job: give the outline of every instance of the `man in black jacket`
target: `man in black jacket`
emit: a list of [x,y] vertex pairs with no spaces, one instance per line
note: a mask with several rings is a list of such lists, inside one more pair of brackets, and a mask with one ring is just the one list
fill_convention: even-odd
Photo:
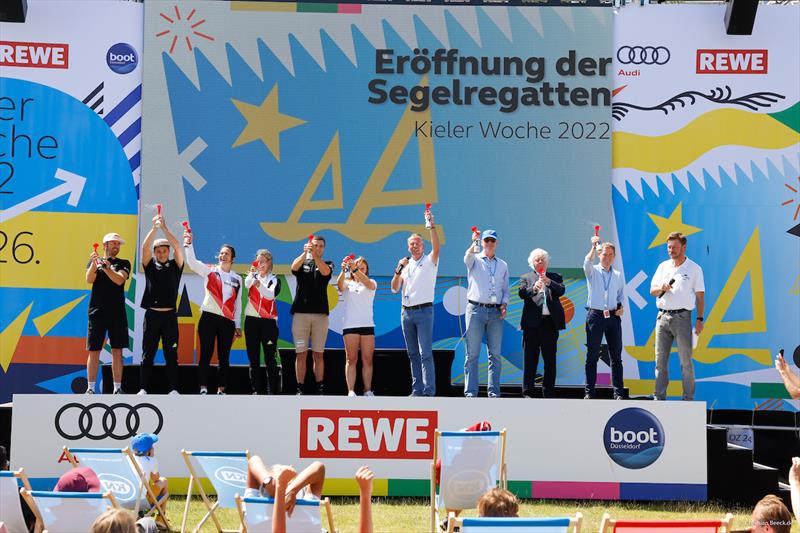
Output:
[[554,396],[556,376],[556,354],[559,331],[565,329],[565,314],[559,298],[566,292],[562,278],[559,274],[546,271],[551,257],[545,250],[537,248],[530,253],[528,263],[534,271],[521,277],[519,283],[519,295],[524,303],[520,327],[523,333],[524,368],[523,377],[523,396],[533,397],[535,378],[540,352],[544,361],[543,388],[543,397],[549,398]]

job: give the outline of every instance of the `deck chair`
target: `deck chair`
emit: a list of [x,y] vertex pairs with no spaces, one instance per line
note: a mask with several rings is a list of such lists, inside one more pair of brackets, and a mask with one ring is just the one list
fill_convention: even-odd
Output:
[[[81,465],[91,468],[97,475],[104,490],[109,491],[113,494],[120,507],[131,510],[138,516],[141,508],[145,508],[144,516],[154,516],[159,515],[167,527],[171,529],[164,507],[164,501],[158,501],[151,486],[129,448],[71,448],[63,447],[64,453],[72,466],[77,468],[79,460]],[[150,508],[150,502],[154,502]]]
[[731,523],[733,516],[730,512],[721,520],[630,520],[612,519],[606,512],[601,519],[600,533],[662,533],[666,531],[677,531],[681,533],[726,533],[730,531]]
[[[190,473],[190,477],[181,526],[181,531],[187,531],[186,524],[194,485],[196,487],[207,510],[206,514],[192,531],[199,531],[210,517],[219,533],[235,532],[239,530],[224,530],[215,513],[218,508],[228,508],[232,509],[236,507],[235,495],[244,493],[247,486],[249,451],[231,452],[193,451],[182,450],[180,451]],[[201,483],[202,478],[208,479],[217,494],[217,501],[212,505]]]
[[[444,508],[447,512],[476,508],[478,500],[485,492],[499,485],[503,489],[507,488],[507,468],[505,459],[506,439],[506,428],[499,431],[440,431],[435,432],[433,460],[431,464],[430,501],[431,508],[430,529],[432,533],[436,533],[439,520],[439,509]],[[441,457],[440,479],[438,496],[436,492],[436,462]]]
[[542,517],[473,517],[457,518],[454,513],[450,513],[448,524],[448,533],[453,533],[456,527],[460,528],[460,533],[522,533],[526,532],[541,533],[580,533],[583,517],[579,511],[574,517],[550,517],[546,518]]
[[37,523],[41,524],[45,533],[73,533],[81,531],[89,531],[96,518],[111,507],[118,508],[119,506],[111,492],[102,493],[96,492],[68,492],[34,491],[21,489],[22,494],[37,517]]
[[2,509],[2,513],[0,513],[0,523],[3,523],[9,533],[27,533],[27,528],[19,499],[20,497],[20,483],[23,489],[30,491],[31,486],[23,468],[16,471],[0,471],[0,509]]
[[[296,504],[291,517],[287,517],[286,524],[286,533],[308,533],[322,530],[320,508],[324,508],[328,521],[328,531],[336,532],[331,505],[328,497],[321,500],[296,500]],[[272,533],[272,519],[274,507],[274,498],[248,497],[243,498],[237,494],[235,499],[242,526],[241,533]]]

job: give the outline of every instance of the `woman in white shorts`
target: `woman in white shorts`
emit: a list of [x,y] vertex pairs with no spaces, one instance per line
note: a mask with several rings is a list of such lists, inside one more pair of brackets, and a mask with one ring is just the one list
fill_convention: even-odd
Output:
[[348,396],[355,396],[356,368],[359,350],[361,351],[362,367],[362,376],[364,387],[364,396],[374,396],[372,391],[373,357],[375,342],[373,311],[373,303],[377,285],[375,280],[369,278],[369,265],[365,258],[361,257],[354,259],[350,256],[342,261],[342,270],[337,279],[337,286],[344,299],[344,312],[343,335],[346,354],[346,366],[345,371],[348,390]]

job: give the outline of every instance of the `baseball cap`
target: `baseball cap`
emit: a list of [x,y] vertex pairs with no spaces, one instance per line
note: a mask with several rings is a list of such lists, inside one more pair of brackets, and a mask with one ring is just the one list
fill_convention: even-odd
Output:
[[482,240],[484,240],[488,238],[491,238],[496,240],[498,239],[496,231],[492,229],[488,229],[482,232]]
[[169,247],[170,245],[169,241],[167,239],[163,238],[158,238],[160,239],[156,239],[153,243],[153,249],[160,246],[165,246]]
[[107,233],[103,238],[103,242],[104,244],[110,241],[119,241],[121,245],[126,243],[118,233],[111,232],[113,233]]
[[131,447],[134,452],[141,455],[148,452],[158,440],[158,435],[149,433],[141,433],[134,437],[131,442]]
[[77,467],[69,470],[60,477],[54,489],[57,492],[100,492],[101,485],[97,475],[93,470],[87,467]]

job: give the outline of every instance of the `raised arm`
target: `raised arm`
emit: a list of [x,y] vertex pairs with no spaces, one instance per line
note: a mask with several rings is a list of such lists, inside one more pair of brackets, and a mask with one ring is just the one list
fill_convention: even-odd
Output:
[[184,257],[183,248],[179,243],[176,237],[169,229],[162,216],[161,227],[165,236],[173,250],[174,261],[179,268],[183,268],[185,259]]
[[357,471],[355,476],[359,489],[359,524],[358,529],[359,533],[373,533],[373,524],[371,502],[373,479],[374,475],[368,466],[361,466]]
[[360,271],[361,270],[356,269],[352,274],[355,279],[363,284],[367,289],[372,290],[376,290],[377,286],[376,282],[372,280],[365,274]]
[[148,265],[152,259],[152,245],[157,231],[156,226],[156,221],[160,218],[157,216],[153,218],[153,224],[143,240],[141,247],[141,262],[143,268]]
[[433,214],[431,212],[430,219],[431,224],[430,233],[430,237],[432,246],[431,259],[434,265],[438,266],[438,262],[440,250],[440,245],[437,227],[436,227]]
[[192,242],[192,234],[185,232],[184,237],[185,263],[196,273],[205,277],[211,273],[211,268],[197,259],[194,252]]
[[783,356],[778,354],[775,361],[775,366],[779,373],[783,381],[785,387],[789,393],[792,399],[800,399],[800,378],[791,371]]
[[343,294],[346,288],[345,279],[345,270],[347,267],[347,260],[343,260],[341,264],[341,270],[336,280],[336,285],[339,291],[339,292]]

